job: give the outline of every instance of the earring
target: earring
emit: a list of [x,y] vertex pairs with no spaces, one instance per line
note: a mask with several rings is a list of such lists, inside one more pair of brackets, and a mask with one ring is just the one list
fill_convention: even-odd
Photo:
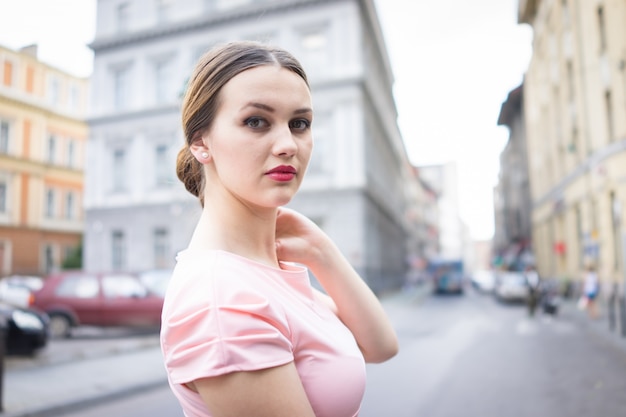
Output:
[[209,156],[208,152],[202,152],[201,154],[202,158],[207,159]]

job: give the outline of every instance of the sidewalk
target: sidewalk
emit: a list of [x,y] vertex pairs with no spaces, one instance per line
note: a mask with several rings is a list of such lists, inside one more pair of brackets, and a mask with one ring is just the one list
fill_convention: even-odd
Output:
[[582,328],[590,331],[590,333],[596,336],[603,341],[626,353],[626,337],[622,336],[619,321],[615,324],[615,329],[611,330],[609,320],[609,316],[607,307],[604,303],[599,305],[600,316],[596,319],[590,319],[586,311],[582,311],[578,309],[576,299],[563,300],[560,308],[559,315],[570,317],[579,324]]
[[127,340],[119,340],[114,347],[84,350],[75,350],[71,353],[50,355],[46,352],[34,359],[6,358],[5,365],[3,387],[3,401],[4,411],[0,416],[15,417],[33,417],[58,416],[64,413],[95,402],[127,395],[168,383],[163,363],[157,336]]

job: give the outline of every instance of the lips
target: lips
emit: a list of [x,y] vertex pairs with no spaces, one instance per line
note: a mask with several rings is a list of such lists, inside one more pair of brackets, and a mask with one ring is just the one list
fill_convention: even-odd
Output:
[[291,166],[278,166],[266,172],[267,176],[276,181],[280,182],[284,182],[291,181],[295,176],[297,172],[295,168]]

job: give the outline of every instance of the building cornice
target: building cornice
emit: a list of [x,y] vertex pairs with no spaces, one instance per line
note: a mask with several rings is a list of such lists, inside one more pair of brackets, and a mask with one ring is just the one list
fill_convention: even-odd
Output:
[[105,115],[89,117],[87,121],[91,129],[99,125],[126,120],[133,120],[150,117],[175,114],[179,116],[180,110],[179,104],[171,104],[157,107],[144,108],[136,110],[126,110],[122,112],[110,113]]
[[100,52],[118,47],[148,40],[154,40],[188,32],[192,32],[198,30],[203,30],[208,27],[217,26],[228,24],[238,21],[256,17],[262,14],[265,16],[275,13],[280,13],[295,10],[306,7],[315,6],[326,3],[335,3],[347,0],[292,0],[280,2],[264,4],[256,7],[252,6],[244,8],[226,11],[221,13],[203,16],[194,20],[187,20],[183,22],[174,22],[168,26],[162,25],[144,30],[123,32],[110,37],[96,38],[92,43],[88,45],[94,52]]

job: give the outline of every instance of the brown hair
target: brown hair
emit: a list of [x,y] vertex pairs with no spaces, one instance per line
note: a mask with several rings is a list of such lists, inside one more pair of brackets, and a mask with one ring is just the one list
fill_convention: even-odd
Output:
[[176,168],[177,175],[189,192],[198,197],[203,206],[204,178],[202,164],[196,160],[189,148],[191,144],[211,126],[220,104],[219,94],[223,86],[234,77],[245,70],[264,65],[278,65],[291,71],[300,76],[308,86],[307,77],[300,63],[288,52],[282,49],[251,41],[238,41],[224,44],[211,49],[200,58],[188,82],[182,105],[182,122],[186,143],[178,154]]

